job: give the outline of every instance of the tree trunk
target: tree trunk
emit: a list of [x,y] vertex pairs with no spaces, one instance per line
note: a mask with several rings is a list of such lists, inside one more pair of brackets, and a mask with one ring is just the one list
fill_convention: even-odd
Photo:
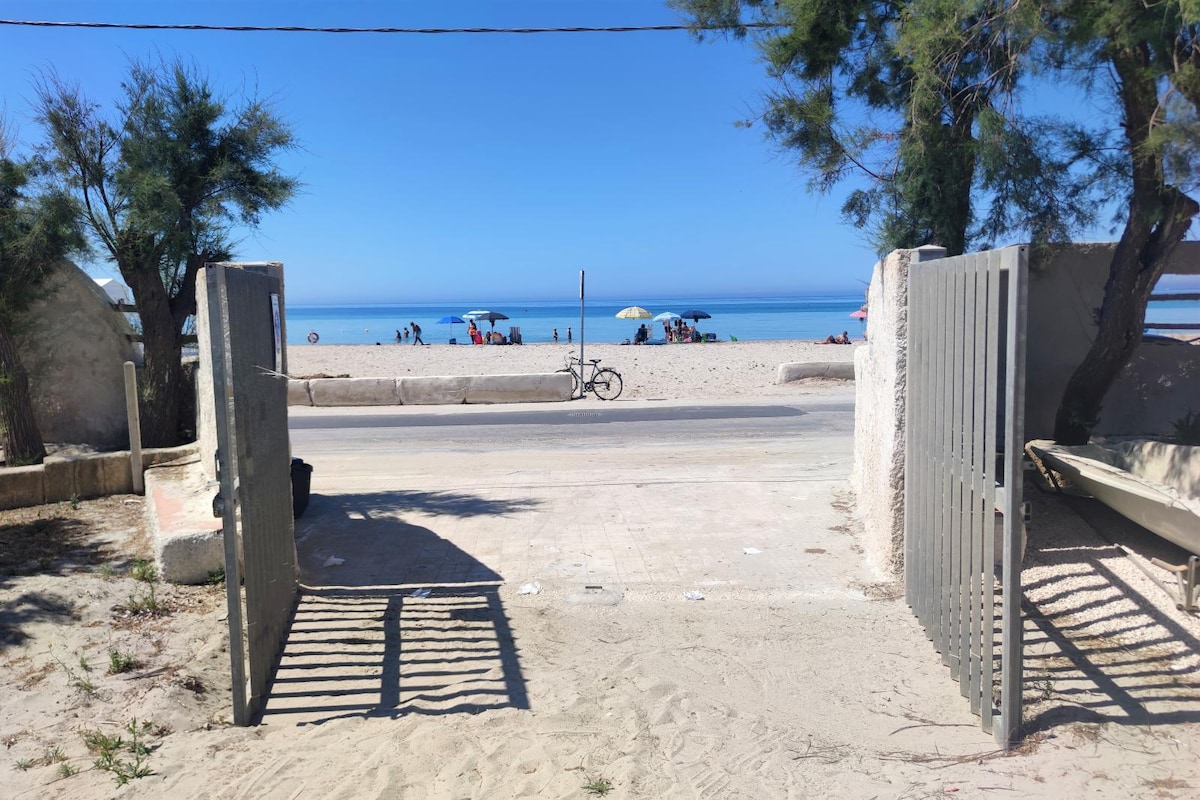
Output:
[[7,464],[13,466],[41,463],[47,455],[35,419],[29,389],[28,375],[20,360],[14,340],[4,325],[0,323],[0,421]]
[[171,312],[169,299],[157,270],[143,269],[122,270],[122,274],[133,290],[142,327],[144,354],[139,396],[141,405],[140,413],[143,444],[148,447],[168,447],[179,443],[179,414],[181,395],[184,387],[181,360],[180,331]]
[[1117,75],[1133,178],[1127,222],[1111,262],[1094,343],[1068,382],[1056,415],[1054,438],[1059,444],[1086,445],[1097,422],[1105,395],[1142,340],[1146,309],[1150,295],[1175,249],[1186,234],[1200,207],[1192,198],[1164,182],[1161,159],[1148,143],[1158,112],[1156,86],[1145,69],[1147,57],[1142,49],[1126,49],[1113,54],[1112,62]]

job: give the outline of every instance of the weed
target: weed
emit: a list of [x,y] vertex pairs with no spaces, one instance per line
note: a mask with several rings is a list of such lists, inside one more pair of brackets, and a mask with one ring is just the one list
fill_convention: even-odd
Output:
[[91,667],[86,658],[83,654],[79,654],[79,665],[81,669],[85,672],[91,672]]
[[131,592],[126,605],[126,611],[132,616],[155,616],[164,612],[165,608],[157,599],[154,584],[150,582],[143,590]]
[[115,648],[110,648],[108,652],[109,654],[109,661],[108,674],[120,674],[129,672],[136,668],[138,664],[137,660],[132,653],[124,653]]
[[53,565],[53,560],[47,556],[43,556],[38,559],[38,567],[41,572],[49,572]]
[[78,510],[80,503],[81,497],[76,493],[72,493],[69,500],[69,504],[72,510]]
[[1174,440],[1177,444],[1186,445],[1200,445],[1200,415],[1190,409],[1185,415],[1172,423],[1175,430]]
[[140,559],[134,562],[130,569],[130,574],[135,580],[149,584],[155,583],[160,579],[156,568],[153,563]]
[[47,764],[52,764],[62,762],[66,760],[65,754],[60,746],[56,746],[52,748],[47,748],[44,752],[42,759],[43,763]]
[[590,795],[601,796],[606,796],[614,787],[612,782],[604,778],[591,778],[582,786]]
[[101,578],[105,580],[111,580],[116,576],[116,572],[113,568],[111,564],[105,563],[98,568],[98,573]]
[[20,771],[26,771],[34,765],[32,759],[18,759],[14,764],[14,768]]
[[225,571],[224,566],[221,566],[208,573],[207,583],[212,586],[223,586],[225,583]]
[[58,778],[63,779],[68,778],[78,773],[79,770],[68,762],[61,762],[56,772]]
[[[48,648],[52,657],[62,668],[66,674],[69,686],[88,698],[94,697],[99,693],[96,685],[86,678],[80,675],[76,671],[54,652],[52,643]],[[80,667],[86,671],[90,671],[90,667],[84,657],[80,654],[79,661]]]
[[[153,729],[152,722],[138,722],[135,718],[130,721],[125,729],[129,736],[128,742],[120,736],[109,736],[97,731],[83,733],[84,742],[90,751],[97,754],[94,764],[98,768],[112,773],[117,786],[123,786],[131,780],[148,776],[154,773],[148,764],[151,749],[145,742],[145,738]],[[123,751],[132,755],[132,761],[119,757]]]

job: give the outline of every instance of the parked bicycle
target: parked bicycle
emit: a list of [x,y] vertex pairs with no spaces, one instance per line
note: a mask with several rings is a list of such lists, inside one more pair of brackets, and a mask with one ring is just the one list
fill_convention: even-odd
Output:
[[[565,367],[557,372],[569,372],[572,376],[572,397],[582,397],[580,390],[581,383],[584,391],[591,391],[601,400],[614,400],[621,394],[623,387],[623,382],[620,374],[611,368],[599,368],[600,359],[588,359],[586,368],[580,369],[581,363],[579,359],[573,356],[568,356]],[[588,376],[585,380],[584,375]]]

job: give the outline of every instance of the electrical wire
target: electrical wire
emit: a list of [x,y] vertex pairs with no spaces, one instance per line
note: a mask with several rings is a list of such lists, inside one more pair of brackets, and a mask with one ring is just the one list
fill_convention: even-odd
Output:
[[0,20],[0,25],[27,27],[173,31],[271,32],[349,34],[413,34],[426,35],[449,34],[540,34],[563,33],[625,33],[640,32],[761,30],[786,27],[778,23],[762,22],[747,22],[736,26],[704,25],[693,26],[676,24],[672,25],[593,27],[501,28],[480,27],[460,28],[417,28],[383,27],[358,28],[342,27],[201,25],[192,24],[120,23],[98,22],[14,20]]

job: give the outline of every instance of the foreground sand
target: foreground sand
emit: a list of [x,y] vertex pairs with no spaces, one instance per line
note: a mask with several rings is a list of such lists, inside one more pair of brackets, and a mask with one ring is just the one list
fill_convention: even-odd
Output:
[[[797,387],[775,386],[777,367],[784,362],[852,361],[856,346],[825,345],[796,340],[784,341],[665,345],[659,346],[585,345],[585,359],[597,359],[621,373],[624,383],[623,399],[711,400],[796,394]],[[346,375],[356,377],[449,376],[549,372],[561,368],[568,355],[578,355],[578,346],[563,343],[515,346],[383,345],[290,346],[288,353],[289,373],[294,377]]]

